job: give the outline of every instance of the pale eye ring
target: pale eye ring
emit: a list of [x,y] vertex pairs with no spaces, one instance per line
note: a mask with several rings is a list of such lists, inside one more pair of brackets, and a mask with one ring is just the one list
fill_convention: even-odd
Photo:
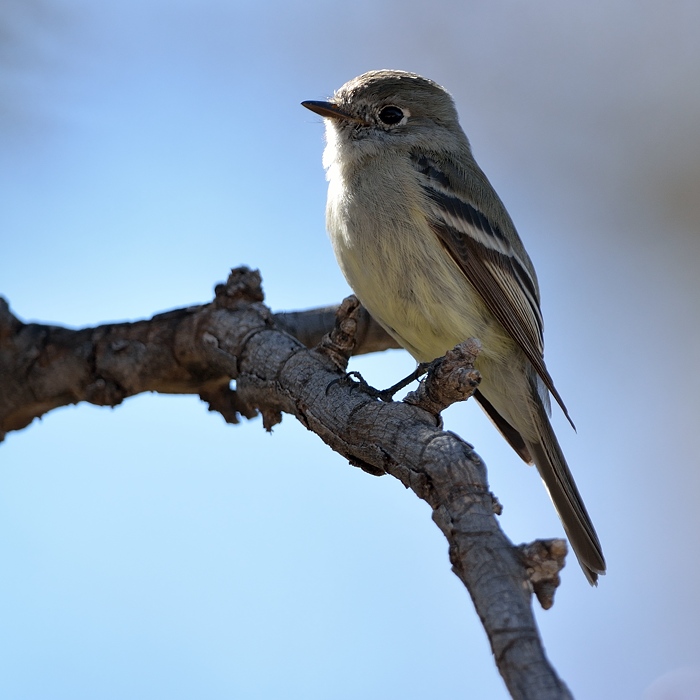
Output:
[[399,124],[407,116],[402,109],[393,105],[387,105],[380,110],[378,116],[381,122],[391,126]]

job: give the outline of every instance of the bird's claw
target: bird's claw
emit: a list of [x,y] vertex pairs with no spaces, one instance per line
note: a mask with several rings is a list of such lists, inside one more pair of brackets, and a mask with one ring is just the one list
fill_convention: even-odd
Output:
[[393,387],[383,390],[379,390],[373,387],[366,382],[359,372],[355,371],[351,371],[338,378],[331,381],[326,388],[326,396],[333,385],[337,385],[348,386],[352,389],[358,388],[373,398],[379,399],[385,402],[391,402],[395,391],[392,391]]

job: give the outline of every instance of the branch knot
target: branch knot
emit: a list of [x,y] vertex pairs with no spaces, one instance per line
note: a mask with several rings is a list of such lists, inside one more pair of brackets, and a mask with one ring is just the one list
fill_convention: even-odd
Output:
[[356,296],[351,295],[344,299],[337,311],[334,328],[324,336],[316,349],[320,354],[330,359],[336,367],[342,371],[346,371],[348,361],[355,349],[357,336],[358,326],[363,308]]
[[544,609],[549,609],[553,606],[556,589],[560,583],[559,573],[565,565],[565,559],[567,552],[567,545],[564,539],[549,539],[547,540],[537,540],[529,544],[520,545],[517,549],[526,569],[528,579],[538,600]]
[[261,284],[261,276],[259,270],[252,270],[245,266],[232,269],[225,284],[218,284],[215,288],[215,305],[220,308],[236,310],[247,304],[264,301],[264,295]]
[[470,338],[456,346],[432,364],[425,379],[421,381],[417,389],[406,396],[404,402],[418,406],[434,415],[438,415],[446,408],[456,402],[465,400],[473,394],[481,380],[480,374],[474,367],[474,363],[481,349],[481,344],[476,338]]

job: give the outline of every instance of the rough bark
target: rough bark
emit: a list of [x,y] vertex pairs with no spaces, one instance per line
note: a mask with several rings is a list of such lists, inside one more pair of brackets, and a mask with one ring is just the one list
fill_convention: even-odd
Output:
[[23,429],[35,418],[58,406],[84,401],[99,405],[117,405],[125,398],[142,392],[197,393],[230,423],[261,413],[267,430],[280,420],[282,412],[291,414],[353,464],[374,475],[391,474],[431,505],[435,522],[447,538],[453,571],[465,583],[489,638],[496,663],[513,698],[547,699],[572,697],[545,657],[531,607],[533,589],[544,606],[551,606],[566,548],[560,539],[517,548],[502,534],[495,516],[501,508],[489,490],[484,464],[469,444],[456,435],[442,430],[439,410],[472,392],[479,380],[471,365],[479,344],[468,345],[454,356],[455,367],[436,368],[411,402],[382,402],[349,385],[343,370],[347,356],[397,346],[355,302],[346,302],[338,315],[335,308],[275,315],[263,304],[259,273],[242,268],[233,271],[226,285],[216,287],[216,298],[209,304],[171,311],[140,322],[113,324],[78,330],[39,324],[24,324],[12,315],[6,302],[0,299],[0,440],[8,431]]

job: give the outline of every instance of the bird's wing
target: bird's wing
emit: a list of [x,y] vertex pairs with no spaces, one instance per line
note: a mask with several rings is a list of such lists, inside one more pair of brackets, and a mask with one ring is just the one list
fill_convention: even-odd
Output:
[[412,155],[411,161],[419,176],[421,185],[430,209],[431,227],[466,277],[482,298],[487,307],[525,354],[548,389],[560,405],[569,422],[573,425],[563,401],[556,389],[543,359],[543,321],[539,305],[539,293],[529,259],[524,259],[508,239],[498,225],[461,194],[463,187],[455,187],[457,172],[446,172],[446,168],[425,155]]

